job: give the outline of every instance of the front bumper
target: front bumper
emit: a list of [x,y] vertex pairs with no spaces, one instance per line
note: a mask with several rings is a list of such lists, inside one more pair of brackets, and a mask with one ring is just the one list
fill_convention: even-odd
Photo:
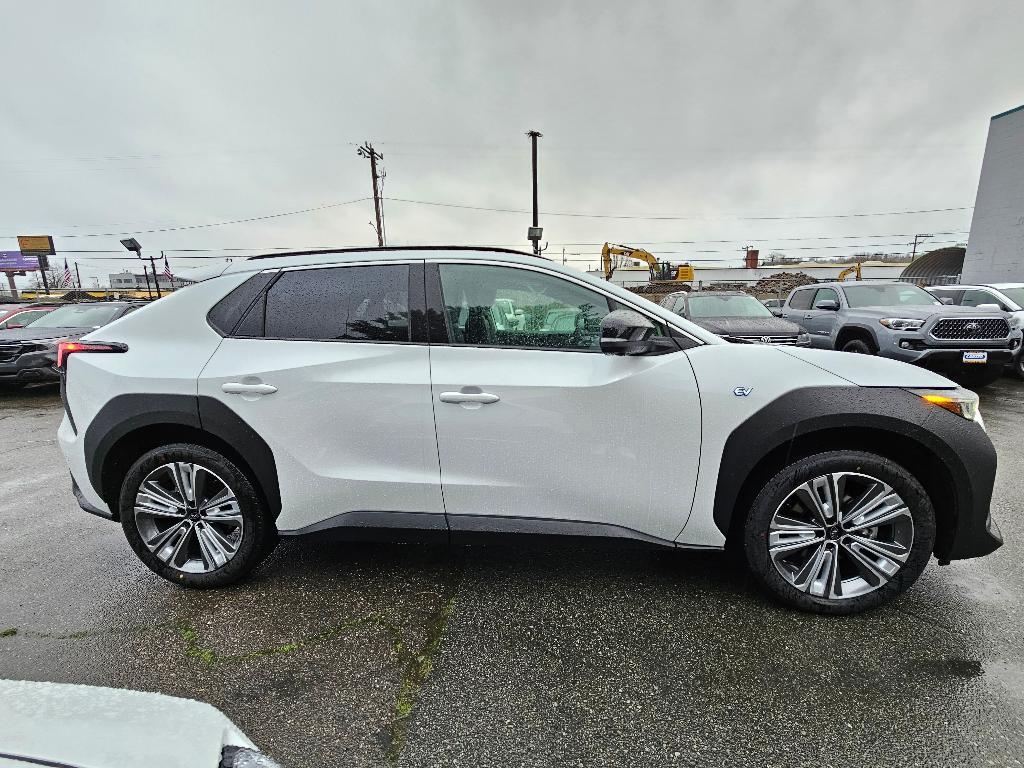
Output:
[[26,352],[11,360],[0,362],[0,382],[10,383],[35,382],[43,381],[50,382],[58,382],[60,377],[55,367],[56,360],[54,351],[49,350]]
[[981,342],[938,345],[918,334],[898,334],[893,336],[891,344],[884,352],[885,356],[924,367],[945,370],[954,370],[973,367],[978,363],[963,363],[963,352],[976,352],[983,351],[987,353],[987,364],[1002,365],[1010,364],[1016,355],[1020,353],[1020,338],[1013,338],[992,343]]

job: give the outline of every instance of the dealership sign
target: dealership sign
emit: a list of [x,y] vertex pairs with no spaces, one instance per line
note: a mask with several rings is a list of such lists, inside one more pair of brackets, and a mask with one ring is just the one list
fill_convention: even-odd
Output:
[[21,251],[0,251],[0,271],[8,270],[11,271],[34,271],[39,269],[39,260],[37,255],[25,253]]

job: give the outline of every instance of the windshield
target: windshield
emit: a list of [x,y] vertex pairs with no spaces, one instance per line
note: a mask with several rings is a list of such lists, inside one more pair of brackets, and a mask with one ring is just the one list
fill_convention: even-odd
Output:
[[1024,287],[1015,287],[1013,288],[1001,288],[998,290],[1013,302],[1020,307],[1024,308]]
[[122,305],[87,304],[61,307],[51,312],[31,324],[33,328],[90,327],[99,327],[110,322],[121,309]]
[[694,318],[739,317],[773,317],[769,309],[753,296],[728,295],[726,296],[692,296],[688,299],[689,317]]
[[917,286],[910,284],[888,284],[884,285],[868,285],[844,286],[844,290],[848,303],[851,308],[878,306],[932,306],[942,304],[935,297]]

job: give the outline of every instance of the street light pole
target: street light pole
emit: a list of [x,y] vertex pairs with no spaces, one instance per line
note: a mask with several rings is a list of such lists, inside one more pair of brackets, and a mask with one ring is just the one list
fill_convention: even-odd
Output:
[[[128,238],[120,241],[123,246],[128,250],[135,253],[137,257],[141,260],[143,259],[141,252],[141,244],[134,238]],[[157,298],[161,297],[157,276],[154,257],[151,254],[150,259],[153,273],[154,283],[156,290]],[[149,284],[149,278],[143,262],[143,271],[146,278],[147,288]]]
[[532,180],[532,224],[528,232],[528,239],[532,242],[535,255],[540,255],[541,251],[539,244],[542,234],[542,229],[539,225],[538,194],[537,146],[537,139],[543,136],[540,132],[532,130],[527,133],[531,140]]

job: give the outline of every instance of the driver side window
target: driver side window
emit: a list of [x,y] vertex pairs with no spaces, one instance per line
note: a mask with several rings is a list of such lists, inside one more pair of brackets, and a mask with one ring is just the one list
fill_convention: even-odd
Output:
[[450,342],[455,345],[599,351],[601,320],[618,305],[601,294],[564,279],[537,271],[501,266],[477,264],[440,264],[439,269]]

